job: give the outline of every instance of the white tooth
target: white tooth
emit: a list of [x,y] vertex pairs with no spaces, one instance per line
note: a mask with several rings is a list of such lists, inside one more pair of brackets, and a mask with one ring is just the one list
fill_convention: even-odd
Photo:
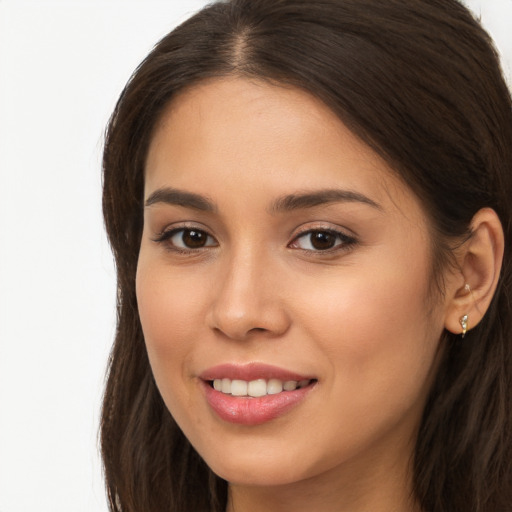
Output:
[[227,378],[223,378],[222,381],[221,387],[221,391],[226,394],[230,394],[231,392],[231,380]]
[[267,394],[267,382],[263,379],[257,379],[259,380],[249,381],[248,387],[247,394],[252,397],[259,397],[263,396]]
[[283,388],[283,382],[277,379],[270,379],[267,384],[267,394],[276,394],[282,392]]
[[297,381],[286,381],[283,386],[283,389],[286,391],[292,391],[296,389],[297,387]]
[[213,384],[214,389],[218,391],[221,391],[222,389],[222,380],[220,379],[214,379]]
[[234,396],[246,396],[247,394],[248,383],[246,381],[240,380],[233,380],[231,383],[231,394]]
[[310,381],[307,378],[306,380],[302,380],[298,383],[298,387],[300,388],[304,388],[304,387],[308,386]]

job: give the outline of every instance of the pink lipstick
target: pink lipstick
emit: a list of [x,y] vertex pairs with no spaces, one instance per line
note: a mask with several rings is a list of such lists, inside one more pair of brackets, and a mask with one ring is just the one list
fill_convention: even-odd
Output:
[[254,363],[242,365],[226,364],[213,367],[202,373],[200,377],[207,402],[214,412],[222,419],[229,422],[244,425],[257,425],[267,422],[284,414],[304,400],[317,383],[316,378],[269,365]]

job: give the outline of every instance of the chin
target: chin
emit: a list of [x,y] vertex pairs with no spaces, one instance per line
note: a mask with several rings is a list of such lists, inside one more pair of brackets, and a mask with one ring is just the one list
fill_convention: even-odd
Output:
[[236,485],[259,486],[263,487],[289,485],[313,477],[327,470],[319,461],[307,460],[307,455],[303,454],[303,449],[299,450],[292,446],[287,450],[274,445],[269,447],[257,446],[240,446],[227,448],[225,444],[221,443],[224,450],[214,453],[207,449],[205,454],[201,453],[206,463],[215,474],[230,483]]
[[263,487],[280,486],[290,484],[304,479],[305,477],[285,465],[280,465],[275,463],[268,465],[245,463],[238,461],[237,463],[228,465],[224,463],[217,465],[210,465],[210,467],[215,474],[233,485]]

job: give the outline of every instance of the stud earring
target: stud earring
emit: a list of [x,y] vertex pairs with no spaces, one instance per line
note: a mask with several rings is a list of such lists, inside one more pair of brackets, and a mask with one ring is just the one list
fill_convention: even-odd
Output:
[[468,325],[468,315],[466,314],[459,319],[462,329],[462,338],[464,338],[467,331]]
[[470,291],[471,293],[471,288],[469,284],[466,283],[464,287],[465,291],[469,293]]

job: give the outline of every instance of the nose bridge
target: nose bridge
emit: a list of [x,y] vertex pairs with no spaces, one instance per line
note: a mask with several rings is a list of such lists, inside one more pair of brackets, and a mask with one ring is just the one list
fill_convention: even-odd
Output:
[[264,331],[268,336],[276,336],[284,332],[287,328],[288,322],[283,302],[280,300],[276,265],[271,255],[260,247],[243,245],[234,247],[222,259],[221,265],[222,269],[217,275],[212,305],[210,323],[214,329],[233,339],[244,339],[252,333]]

